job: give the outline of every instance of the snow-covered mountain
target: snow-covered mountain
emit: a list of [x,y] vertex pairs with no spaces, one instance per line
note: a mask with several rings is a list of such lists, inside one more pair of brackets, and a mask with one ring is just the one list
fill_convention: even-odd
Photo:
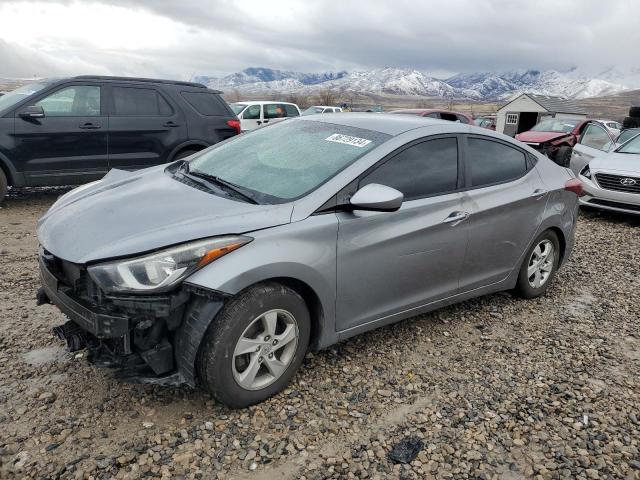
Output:
[[365,94],[386,94],[452,98],[476,100],[496,100],[508,98],[524,92],[578,99],[612,94],[640,87],[640,68],[628,69],[610,68],[596,75],[589,75],[576,69],[563,72],[552,70],[541,71],[533,69],[502,72],[487,72],[461,73],[447,79],[438,79],[417,70],[386,67],[377,69],[348,72],[305,73],[270,69],[261,67],[248,69],[220,78],[199,75],[194,80],[223,91],[237,90],[244,93],[258,94],[277,93],[291,93],[312,94],[322,90],[330,90],[337,93],[354,92]]
[[498,73],[494,72],[465,74],[458,74],[446,80],[447,83],[457,88],[464,88],[479,92],[483,98],[492,99],[499,99],[526,92],[538,94],[578,99],[611,94],[639,86],[640,82],[621,83],[619,77],[614,79],[596,78],[584,74],[575,69],[565,72],[561,72],[554,70],[541,71],[537,70],[513,71]]

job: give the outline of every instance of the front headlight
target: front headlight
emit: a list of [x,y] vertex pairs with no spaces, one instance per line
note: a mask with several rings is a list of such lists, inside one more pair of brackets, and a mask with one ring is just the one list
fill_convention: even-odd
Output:
[[579,173],[586,178],[590,179],[592,178],[591,175],[590,169],[588,164],[582,169],[583,170]]
[[224,236],[192,242],[165,249],[154,253],[131,259],[125,259],[93,265],[87,268],[90,277],[107,293],[123,292],[154,293],[168,290],[193,272],[226,254],[250,242],[253,238],[244,236]]

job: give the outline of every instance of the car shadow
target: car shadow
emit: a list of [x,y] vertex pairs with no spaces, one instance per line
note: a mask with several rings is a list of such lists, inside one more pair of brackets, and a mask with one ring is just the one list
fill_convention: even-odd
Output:
[[626,224],[633,227],[637,227],[640,226],[640,215],[629,214],[607,210],[581,206],[580,215],[584,218],[595,220],[600,219],[619,224]]

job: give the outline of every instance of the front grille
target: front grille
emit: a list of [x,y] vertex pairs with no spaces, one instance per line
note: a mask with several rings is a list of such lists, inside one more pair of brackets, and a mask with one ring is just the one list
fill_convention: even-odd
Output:
[[614,208],[640,212],[640,205],[627,204],[611,201],[599,199],[592,199],[587,203],[592,204],[606,206]]
[[[615,175],[612,174],[596,173],[595,176],[598,183],[603,189],[618,191],[628,193],[640,194],[640,177],[634,177]],[[630,183],[625,185],[623,182]]]
[[102,294],[98,287],[88,274],[86,270],[83,266],[66,261],[53,255],[45,249],[41,249],[41,257],[48,270],[54,275],[63,287],[65,287],[66,293],[76,300],[90,301],[92,303],[100,304],[102,299]]

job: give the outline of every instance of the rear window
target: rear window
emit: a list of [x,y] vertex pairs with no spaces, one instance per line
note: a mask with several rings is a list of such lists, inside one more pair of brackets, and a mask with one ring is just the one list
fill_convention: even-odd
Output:
[[228,116],[229,114],[226,108],[221,102],[219,95],[207,92],[183,92],[181,94],[184,99],[200,114],[206,116]]
[[173,110],[164,98],[154,89],[130,87],[113,87],[114,115],[119,116],[168,116],[172,114]]

